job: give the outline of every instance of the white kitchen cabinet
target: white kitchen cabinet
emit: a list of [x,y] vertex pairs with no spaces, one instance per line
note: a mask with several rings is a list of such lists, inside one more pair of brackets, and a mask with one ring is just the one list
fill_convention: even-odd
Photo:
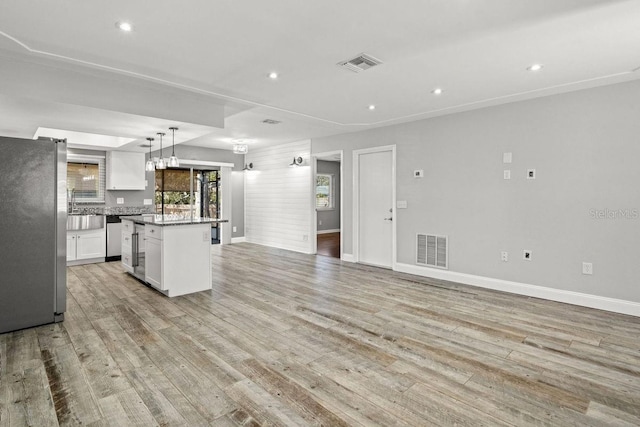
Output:
[[67,233],[67,261],[75,261],[76,259],[76,236],[75,232],[71,233]]
[[145,229],[146,241],[146,256],[145,277],[145,281],[154,287],[160,290],[165,290],[164,283],[162,279],[162,240],[151,237],[147,234]]
[[103,229],[80,231],[71,231],[67,233],[67,261],[74,261],[89,260],[98,258],[103,260],[106,255],[106,232],[104,228]]
[[134,272],[133,262],[132,241],[132,234],[134,230],[134,226],[133,222],[124,220],[123,219],[122,224],[121,251],[121,259],[122,265],[126,271],[130,273]]
[[106,157],[106,190],[144,190],[146,186],[145,183],[146,178],[145,163],[145,153],[138,153],[115,151],[108,151]]

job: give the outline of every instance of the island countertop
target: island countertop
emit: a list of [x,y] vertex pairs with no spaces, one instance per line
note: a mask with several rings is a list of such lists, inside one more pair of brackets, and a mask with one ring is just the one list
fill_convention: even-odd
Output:
[[131,221],[135,223],[162,226],[192,225],[193,224],[222,223],[228,222],[229,221],[224,219],[202,218],[189,218],[183,219],[177,218],[171,215],[137,215],[135,216],[121,216],[120,219]]

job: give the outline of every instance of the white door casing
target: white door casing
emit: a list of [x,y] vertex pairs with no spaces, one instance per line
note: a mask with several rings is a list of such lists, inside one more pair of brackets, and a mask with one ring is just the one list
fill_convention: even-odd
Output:
[[354,228],[353,244],[354,248],[354,261],[387,268],[395,268],[395,234],[396,226],[393,220],[395,215],[395,146],[385,146],[368,149],[354,151]]

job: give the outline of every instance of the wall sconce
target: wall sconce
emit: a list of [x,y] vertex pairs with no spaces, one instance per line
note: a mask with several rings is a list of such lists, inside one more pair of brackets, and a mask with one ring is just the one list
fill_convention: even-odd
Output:
[[301,166],[303,162],[303,158],[299,156],[298,157],[294,157],[292,163],[288,165],[291,167],[300,166]]
[[243,170],[252,170],[254,166],[253,167],[253,163],[247,163],[249,164],[245,164]]

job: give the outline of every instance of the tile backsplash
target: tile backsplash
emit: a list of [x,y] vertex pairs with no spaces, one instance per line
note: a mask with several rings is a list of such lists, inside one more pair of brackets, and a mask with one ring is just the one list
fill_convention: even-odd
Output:
[[77,206],[77,212],[73,213],[81,214],[112,215],[127,215],[150,214],[154,213],[154,206],[115,206],[111,207],[99,206]]

